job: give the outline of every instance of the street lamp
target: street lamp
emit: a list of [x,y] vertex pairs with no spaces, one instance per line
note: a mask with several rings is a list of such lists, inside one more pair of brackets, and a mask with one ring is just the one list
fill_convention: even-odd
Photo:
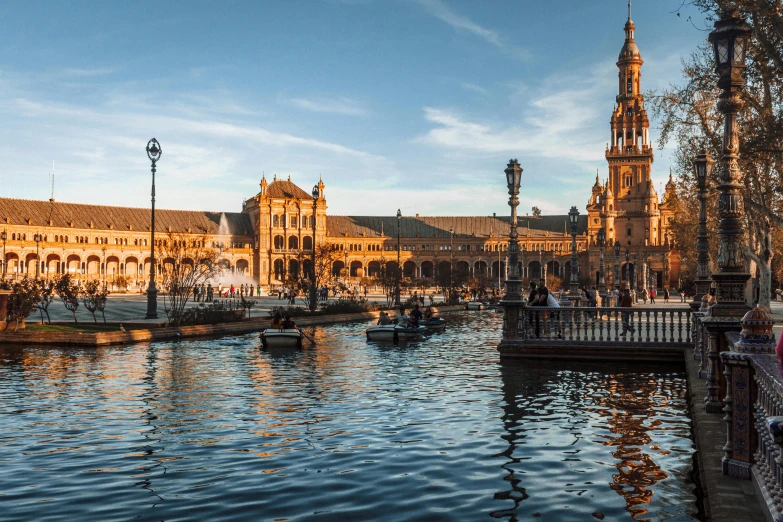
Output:
[[7,265],[6,248],[6,244],[8,235],[6,230],[3,230],[0,234],[0,238],[3,242],[3,280],[5,280],[7,275]]
[[401,239],[401,219],[402,215],[399,208],[396,215],[397,219],[397,268],[395,288],[395,305],[400,307],[401,303],[400,301],[401,267],[401,252],[400,254],[401,247],[400,243]]
[[619,240],[616,240],[614,247],[614,259],[615,263],[614,270],[614,286],[619,296],[620,284],[621,284],[619,262],[621,246]]
[[572,206],[568,214],[570,222],[572,239],[571,250],[571,265],[570,270],[569,297],[577,299],[579,298],[578,278],[578,264],[577,245],[576,241],[579,213],[579,212],[576,206]]
[[606,287],[605,281],[604,266],[605,242],[606,238],[606,233],[605,228],[602,228],[598,231],[597,236],[598,244],[600,249],[599,268],[599,273],[598,290],[602,297],[602,301],[605,297]]
[[36,244],[36,279],[38,279],[40,275],[40,243],[43,239],[43,237],[40,233],[36,233],[33,237]]
[[157,290],[155,280],[155,271],[156,267],[154,250],[155,246],[155,183],[156,163],[162,155],[162,149],[158,141],[153,137],[148,143],[146,149],[147,155],[151,162],[152,183],[151,196],[151,218],[150,265],[150,280],[147,292],[147,308],[146,319],[157,319]]
[[638,259],[638,254],[634,252],[633,257],[633,269],[632,278],[634,291],[636,292],[640,291],[637,271]]
[[317,307],[317,296],[316,273],[316,229],[317,219],[316,215],[317,207],[317,203],[320,196],[320,190],[318,185],[314,185],[312,190],[313,202],[312,227],[312,241],[311,264],[310,308],[311,311],[315,311]]
[[522,169],[516,159],[510,159],[505,172],[509,196],[509,205],[511,208],[511,217],[509,237],[509,252],[508,261],[509,265],[508,278],[506,282],[507,293],[506,294],[506,300],[521,300],[521,283],[518,272],[519,254],[519,247],[517,227],[517,209],[519,202],[518,195],[521,182]]
[[739,10],[735,7],[724,12],[724,17],[715,22],[715,29],[708,35],[713,47],[718,77],[718,85],[722,90],[717,108],[724,116],[723,154],[718,176],[720,184],[716,187],[719,191],[718,206],[719,220],[718,224],[719,250],[717,261],[719,271],[711,276],[716,285],[716,303],[712,308],[712,316],[742,317],[748,308],[744,298],[744,287],[750,276],[745,267],[744,252],[743,208],[744,204],[741,190],[743,186],[740,182],[742,175],[739,165],[739,139],[737,115],[744,105],[741,94],[745,84],[743,73],[745,69],[747,44],[752,31],[739,14]]

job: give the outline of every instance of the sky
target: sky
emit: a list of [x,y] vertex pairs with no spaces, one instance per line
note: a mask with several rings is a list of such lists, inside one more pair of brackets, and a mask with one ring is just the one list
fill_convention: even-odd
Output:
[[[261,177],[290,179],[308,192],[322,175],[329,215],[393,215],[399,207],[404,215],[503,215],[509,212],[503,171],[510,157],[518,159],[523,169],[520,214],[537,205],[546,214],[566,213],[573,204],[584,210],[597,170],[602,179],[608,174],[604,154],[617,88],[616,60],[624,40],[627,0],[465,0],[133,1],[33,1],[0,3],[0,177],[3,197],[49,199],[53,164],[56,201],[149,207],[151,175],[145,148],[149,138],[158,138],[163,150],[156,174],[156,208],[240,211],[243,201],[257,194]],[[643,59],[642,89],[661,89],[681,79],[681,61],[708,37],[703,16],[680,0],[636,0],[632,14]],[[656,152],[653,178],[656,188],[668,178],[671,144]],[[656,121],[651,122],[651,137],[657,139]]]

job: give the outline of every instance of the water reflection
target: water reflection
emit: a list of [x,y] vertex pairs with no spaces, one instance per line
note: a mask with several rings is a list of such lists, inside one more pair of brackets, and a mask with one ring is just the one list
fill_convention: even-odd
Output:
[[307,331],[318,343],[299,350],[262,351],[257,336],[93,349],[0,348],[0,423],[0,461],[4,464],[3,520],[172,520],[176,519],[267,520],[492,520],[590,520],[595,512],[607,520],[688,519],[693,501],[687,476],[692,452],[684,399],[685,378],[680,371],[662,367],[621,368],[612,366],[523,363],[499,364],[495,347],[501,323],[499,314],[455,313],[446,332],[426,341],[400,346],[366,343],[362,325],[336,325]]
[[[507,488],[495,495],[495,499],[507,501],[508,506],[490,513],[494,517],[513,521],[542,516],[554,520],[621,519],[625,516],[637,520],[689,520],[696,517],[695,505],[678,504],[660,493],[672,493],[671,484],[662,485],[672,474],[689,488],[687,457],[693,450],[689,438],[689,424],[682,412],[686,404],[686,385],[679,369],[660,365],[636,366],[594,363],[508,362],[502,369],[506,450],[501,454],[507,459],[503,466]],[[600,479],[611,476],[608,487],[617,494],[622,504],[605,497],[606,483]],[[602,502],[590,501],[601,496]]]

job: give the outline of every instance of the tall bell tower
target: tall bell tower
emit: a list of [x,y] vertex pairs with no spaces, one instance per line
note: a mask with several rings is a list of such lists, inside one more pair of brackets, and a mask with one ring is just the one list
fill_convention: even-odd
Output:
[[[628,18],[624,28],[625,40],[618,58],[618,91],[615,108],[610,118],[611,138],[605,154],[608,164],[607,191],[614,196],[610,206],[600,205],[605,218],[610,212],[617,227],[607,231],[607,239],[613,242],[618,239],[623,247],[662,245],[662,238],[658,220],[658,198],[651,181],[651,170],[654,157],[649,135],[649,120],[644,104],[641,81],[642,57],[634,38],[635,26],[631,18],[631,4],[629,0],[628,7]],[[591,218],[591,228],[596,225]],[[600,222],[596,229],[602,227]]]

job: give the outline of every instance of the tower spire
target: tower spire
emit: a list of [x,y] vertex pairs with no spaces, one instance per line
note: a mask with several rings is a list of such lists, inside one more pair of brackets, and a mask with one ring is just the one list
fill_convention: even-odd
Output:
[[628,3],[628,21],[631,21],[631,0],[629,0]]

